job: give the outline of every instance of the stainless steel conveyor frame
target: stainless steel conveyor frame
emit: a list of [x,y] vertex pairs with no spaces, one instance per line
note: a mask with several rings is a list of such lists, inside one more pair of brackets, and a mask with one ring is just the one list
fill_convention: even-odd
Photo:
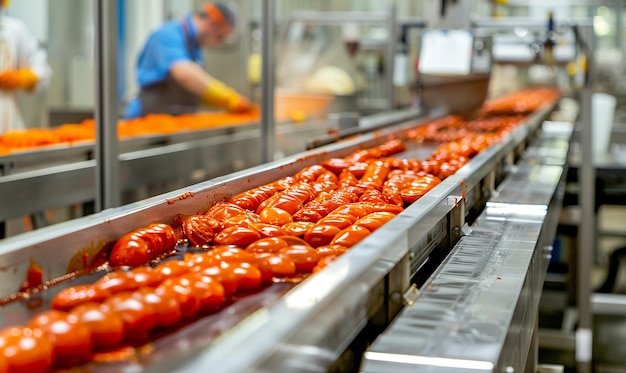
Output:
[[[352,342],[368,323],[386,326],[403,307],[403,297],[419,268],[434,254],[444,255],[460,240],[471,212],[482,209],[497,184],[517,168],[516,162],[537,133],[538,127],[555,106],[548,106],[534,114],[499,142],[477,156],[462,168],[400,214],[319,273],[310,277],[271,303],[259,304],[254,312],[214,340],[190,340],[175,332],[164,350],[136,363],[128,363],[146,371],[201,371],[207,367],[220,372],[238,372],[247,371],[270,372],[316,371],[327,369]],[[115,239],[130,230],[149,223],[167,221],[177,214],[191,214],[223,198],[294,173],[302,168],[332,157],[344,156],[358,149],[382,144],[390,135],[398,135],[420,123],[411,121],[340,143],[327,146],[281,160],[191,186],[177,191],[14,238],[5,239],[0,245],[0,262],[6,270],[0,271],[0,295],[14,291],[23,278],[31,258],[36,257],[45,270],[46,279],[63,275],[70,259],[79,253],[93,253],[104,243]],[[191,191],[194,197],[178,200],[177,196]]]
[[573,125],[568,125],[565,131],[561,130],[543,136],[537,144],[526,153],[526,157],[515,166],[515,170],[500,186],[466,236],[462,238],[445,261],[422,287],[420,298],[411,306],[406,307],[365,354],[362,372],[412,372],[427,368],[429,372],[536,372],[537,332],[537,313],[539,300],[547,269],[563,197],[566,161]]

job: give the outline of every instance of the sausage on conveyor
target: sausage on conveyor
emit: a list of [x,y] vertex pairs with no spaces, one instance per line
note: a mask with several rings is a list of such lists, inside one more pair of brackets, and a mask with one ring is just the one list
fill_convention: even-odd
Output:
[[240,207],[251,211],[255,211],[262,202],[276,193],[280,190],[277,184],[271,183],[273,184],[267,184],[247,191],[239,194],[227,201]]
[[321,193],[318,197],[306,204],[303,208],[296,212],[293,216],[294,221],[302,221],[315,222],[331,213],[334,210],[339,207],[348,203],[356,202],[358,198],[355,194],[347,191],[340,190],[329,193]]

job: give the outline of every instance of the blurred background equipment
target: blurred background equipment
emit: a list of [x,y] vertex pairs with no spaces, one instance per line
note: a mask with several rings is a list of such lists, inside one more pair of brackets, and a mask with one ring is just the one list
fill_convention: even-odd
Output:
[[[274,283],[216,313],[203,316],[166,336],[154,335],[154,354],[136,355],[138,363],[94,364],[94,371],[125,370],[167,371],[211,366],[217,371],[327,371],[331,372],[464,371],[525,372],[559,370],[567,372],[626,372],[626,272],[623,265],[626,207],[626,7],[619,0],[224,0],[236,19],[207,8],[207,0],[24,0],[0,1],[0,186],[0,329],[44,308],[51,292],[18,293],[29,300],[5,309],[2,297],[18,290],[26,274],[51,280],[92,263],[94,253],[125,234],[154,222],[176,225],[189,214],[204,212],[214,203],[299,172],[303,167],[326,168],[339,180],[338,163],[348,168],[347,183],[371,186],[376,161],[391,168],[366,198],[387,197],[401,177],[385,185],[396,174],[428,172],[446,179],[383,227],[318,274]],[[150,110],[122,115],[150,84],[173,81],[184,89],[155,91]],[[103,182],[94,175],[106,165],[114,165],[109,190],[120,202],[98,215]],[[378,147],[393,138],[403,140],[404,152],[383,156]],[[178,81],[174,65],[186,62],[196,78]],[[258,217],[254,211],[245,219],[227,224],[248,224]],[[11,33],[17,26],[20,42],[8,43]],[[151,65],[166,61],[156,76]],[[172,111],[171,102],[191,107]]]

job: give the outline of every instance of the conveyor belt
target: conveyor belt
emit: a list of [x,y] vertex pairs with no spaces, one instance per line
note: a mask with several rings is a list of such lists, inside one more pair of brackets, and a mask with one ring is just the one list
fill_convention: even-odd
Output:
[[[477,156],[464,167],[340,258],[323,271],[309,278],[269,305],[257,304],[258,309],[210,344],[210,337],[201,333],[195,338],[186,338],[185,333],[190,330],[199,330],[195,323],[161,340],[163,353],[151,354],[137,363],[147,371],[199,371],[208,368],[220,372],[265,371],[272,372],[315,371],[330,366],[370,321],[384,326],[402,309],[402,295],[409,286],[410,278],[432,252],[446,253],[461,237],[463,225],[472,207],[481,203],[496,182],[496,174],[506,174],[524,144],[534,133],[537,127],[553,107],[547,107],[528,119],[527,124],[519,127],[499,143]],[[82,253],[93,253],[105,242],[112,240],[140,225],[167,220],[179,213],[191,214],[222,198],[294,173],[303,167],[334,157],[344,156],[360,148],[369,147],[385,142],[387,135],[399,134],[417,124],[411,121],[388,129],[272,163],[209,181],[136,203],[4,241],[0,247],[0,260],[7,270],[0,271],[0,294],[6,294],[14,290],[22,280],[31,257],[40,258],[47,278],[63,275],[71,258]],[[186,192],[192,192],[194,197],[167,203]],[[413,155],[425,149],[410,149],[407,155]],[[228,314],[229,307],[218,314]],[[219,317],[214,323],[221,324]]]
[[525,371],[536,321],[539,296],[545,277],[563,196],[564,168],[568,150],[567,143],[571,134],[571,125],[569,130],[553,136],[542,138],[538,146],[531,147],[516,169],[501,185],[471,229],[471,233],[460,241],[447,259],[424,285],[419,299],[411,306],[405,308],[387,329],[365,353],[362,372],[412,372],[427,368],[429,372]]

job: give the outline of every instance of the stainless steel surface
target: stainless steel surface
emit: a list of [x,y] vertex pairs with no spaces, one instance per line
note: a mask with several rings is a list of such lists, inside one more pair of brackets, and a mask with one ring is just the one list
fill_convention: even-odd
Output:
[[385,95],[388,101],[388,109],[393,109],[396,105],[396,87],[394,83],[395,55],[396,56],[398,44],[398,33],[397,10],[395,2],[389,2],[389,13],[387,18],[388,26],[387,25],[388,31],[388,42],[385,51],[385,68],[388,79],[386,86],[386,91]]
[[421,75],[422,93],[421,97],[425,107],[431,110],[440,110],[453,113],[466,113],[477,109],[482,105],[487,96],[490,78],[490,74],[470,74],[472,75],[457,77],[452,77]]
[[359,126],[360,118],[360,114],[356,112],[341,112],[339,113],[331,113],[328,115],[329,129],[331,131],[338,131],[357,128]]
[[351,11],[347,12],[337,12],[299,11],[291,12],[290,21],[295,22],[309,22],[321,25],[340,25],[351,22],[372,24],[375,25],[388,25],[388,15],[384,13]]
[[[537,29],[544,30],[547,26],[547,19],[520,17],[507,17],[505,18],[479,18],[472,21],[472,26],[476,28],[497,29],[509,31],[515,27],[522,27],[532,29]],[[589,19],[586,18],[582,19],[558,20],[554,23],[558,27],[565,27],[575,25],[585,27],[589,27],[592,23]]]
[[[4,175],[37,168],[42,168],[58,162],[66,163],[94,158],[95,144],[91,141],[68,144],[60,144],[14,152],[0,156],[0,169]],[[209,137],[214,137],[233,134],[258,128],[258,123],[244,124],[200,130],[173,133],[175,134],[141,136],[125,139],[119,142],[119,153],[123,153],[168,145],[188,142]]]
[[[370,132],[382,129],[399,123],[405,121],[410,120],[422,115],[421,111],[414,109],[403,109],[401,110],[397,110],[375,114],[360,118],[357,128],[341,130],[337,133],[332,134],[326,133],[321,136],[314,137],[307,142],[307,150],[330,144],[342,139],[358,134]],[[425,117],[427,120],[429,117]],[[434,116],[429,118],[434,118]]]
[[90,160],[65,165],[53,166],[40,170],[36,170],[0,177],[0,218],[0,222],[11,218],[22,216],[48,209],[62,207],[84,202],[93,201],[95,196],[95,178],[96,160]]
[[[148,371],[202,371],[207,367],[220,372],[265,371],[270,372],[316,371],[325,370],[361,330],[373,313],[391,299],[386,284],[396,292],[407,284],[407,275],[418,259],[412,253],[420,253],[422,264],[430,250],[430,239],[446,240],[439,232],[449,232],[449,221],[460,226],[465,219],[464,194],[482,184],[480,176],[487,177],[494,168],[503,167],[506,148],[511,153],[528,137],[552,108],[547,107],[529,120],[528,125],[519,127],[492,148],[472,160],[455,175],[447,179],[397,217],[374,233],[321,272],[309,278],[272,304],[264,306],[211,342],[194,342],[176,333],[168,353],[149,357],[140,367]],[[344,156],[356,150],[382,143],[391,135],[397,135],[416,124],[409,122],[343,142],[198,184],[140,202],[105,211],[99,214],[5,240],[0,244],[0,261],[7,270],[0,272],[0,294],[11,292],[24,276],[30,258],[39,257],[47,278],[63,275],[69,260],[78,253],[91,252],[139,225],[171,219],[176,214],[193,213],[223,198],[294,173],[303,167],[320,162],[328,158]],[[193,197],[177,201],[178,195],[193,191]],[[397,311],[390,307],[386,312],[391,316]],[[448,214],[457,214],[457,219],[450,219]],[[413,150],[400,157],[417,153]],[[522,231],[520,238],[529,233]]]
[[[585,85],[581,92],[582,153],[582,160],[579,180],[580,194],[579,198],[581,209],[581,219],[578,232],[579,236],[576,270],[577,277],[576,281],[578,313],[578,335],[587,332],[588,339],[592,336],[593,320],[590,299],[592,293],[591,282],[591,274],[593,259],[593,255],[597,241],[595,235],[596,229],[595,200],[595,171],[593,163],[592,98],[595,80],[595,64],[593,52],[595,48],[595,34],[593,24],[581,30],[583,40],[587,43],[587,73]],[[577,339],[577,345],[576,358],[578,371],[582,373],[591,372],[591,341],[581,337]]]
[[274,91],[275,85],[275,66],[274,31],[275,21],[274,0],[263,0],[262,5],[261,30],[262,32],[262,58],[261,105],[262,109],[261,116],[261,162],[266,163],[274,159],[275,145]]
[[570,331],[555,330],[547,329],[541,329],[539,332],[539,345],[541,348],[561,350],[574,351],[576,343],[574,333]]
[[592,310],[594,315],[603,315],[622,316],[622,317],[626,315],[626,295],[620,294],[606,294],[596,293],[591,296],[591,304]]
[[[363,372],[410,372],[425,368],[432,372],[471,371],[496,371],[502,347],[505,343],[533,256],[535,244],[542,225],[536,221],[546,211],[534,211],[529,216],[525,213],[497,215],[496,221],[484,221],[473,227],[473,232],[462,240],[438,271],[422,288],[422,297],[411,307],[407,307],[384,333],[376,341],[364,356],[365,360],[362,368]],[[517,359],[517,370],[525,359]],[[516,348],[523,354],[523,343]],[[520,225],[519,220],[527,221]]]
[[117,53],[118,47],[118,1],[97,0],[94,7],[95,51],[94,55],[95,65],[95,90],[96,148],[96,174],[95,210],[98,211],[120,205],[119,166],[118,156],[119,152],[117,131],[118,111],[117,73],[118,65]]
[[[503,182],[501,190],[492,198],[488,204],[502,204],[506,206],[514,206],[520,203],[527,205],[540,205],[545,204],[546,199],[554,194],[554,190],[553,185],[557,184],[561,177],[563,166],[555,166],[543,165],[540,167],[530,167],[529,163],[524,162],[516,166],[517,170],[508,178]],[[515,186],[523,183],[526,181],[530,181],[525,188],[516,188]]]
[[470,235],[464,236],[446,260],[422,287],[420,298],[411,306],[405,308],[386,330],[365,353],[362,368],[363,372],[411,372],[421,370],[432,372],[463,372],[524,370],[529,356],[534,356],[536,345],[532,343],[534,337],[539,297],[546,272],[556,225],[553,218],[559,215],[567,147],[561,149],[561,166],[554,165],[553,154],[546,155],[546,162],[534,155],[516,165],[514,171],[498,188],[497,192],[488,202],[485,210],[472,226]]

